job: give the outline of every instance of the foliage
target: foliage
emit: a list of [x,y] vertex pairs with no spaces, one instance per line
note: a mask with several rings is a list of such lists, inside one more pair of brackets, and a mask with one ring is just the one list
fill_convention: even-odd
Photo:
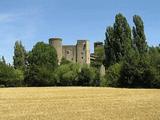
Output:
[[57,54],[55,49],[53,49],[55,48],[51,46],[42,42],[38,42],[33,48],[32,51],[29,52],[28,59],[28,64],[30,65],[45,66],[49,69],[53,69],[54,70],[57,66],[58,65],[57,60],[58,62],[57,58]]
[[102,46],[103,47],[99,47],[95,48],[95,54],[94,52],[95,58],[95,62],[94,60],[93,66],[97,68],[100,68],[104,61],[104,47]]
[[99,80],[97,72],[97,69],[93,68],[94,67],[83,66],[81,69],[81,70],[78,75],[78,81],[77,85],[80,86],[97,86],[99,84]]
[[160,46],[156,47],[150,47],[149,52],[151,62],[152,70],[155,75],[155,79],[151,81],[151,87],[153,87],[160,88]]
[[3,85],[7,87],[11,87],[22,86],[23,84],[23,80],[24,78],[23,73],[22,71],[17,69],[16,71],[12,66],[11,66],[7,64],[4,64],[1,60],[0,62],[0,85]]
[[136,15],[133,16],[133,21],[135,25],[135,27],[133,27],[133,42],[135,49],[137,49],[141,55],[142,54],[143,54],[147,52],[148,48],[145,35],[144,30],[144,25],[142,20],[140,16]]
[[132,45],[131,42],[131,30],[129,25],[125,17],[121,14],[117,14],[115,18],[115,22],[113,26],[114,27],[108,27],[106,31],[105,48],[105,54],[106,58],[105,62],[108,67],[111,65],[112,65],[118,62],[122,61],[125,56],[126,55],[127,55],[129,50],[130,50]]
[[[160,62],[159,47],[153,48],[155,47],[151,48],[150,49],[148,54],[148,46],[146,40],[144,29],[144,25],[142,20],[140,16],[136,15],[133,17],[133,21],[135,25],[133,28],[132,35],[133,33],[133,40],[131,37],[131,30],[128,24],[126,19],[122,14],[118,14],[115,18],[115,22],[113,26],[114,27],[108,27],[106,31],[105,50],[105,63],[108,68],[106,75],[104,79],[102,79],[101,83],[103,86],[105,85],[117,87],[160,87],[160,72],[159,74],[160,68]],[[122,64],[122,66],[118,68],[116,68],[117,64]],[[115,70],[117,74],[114,73]]]
[[59,64],[64,65],[62,64],[67,64],[72,63],[70,61],[63,57],[62,58],[61,63]]
[[19,69],[25,71],[26,57],[26,51],[24,47],[21,42],[22,41],[17,41],[15,42],[14,51],[14,58],[13,56],[14,63],[14,67],[15,69]]
[[119,63],[117,63],[109,67],[107,71],[106,72],[105,78],[103,78],[101,82],[101,86],[108,86],[115,87],[119,86],[118,83],[120,76],[121,66],[123,66]]
[[107,67],[114,64],[115,62],[116,64],[116,59],[114,47],[114,42],[115,40],[114,35],[114,31],[113,27],[108,27],[106,31],[106,35],[105,46],[104,45],[105,51],[105,64]]
[[56,51],[53,47],[49,45],[42,42],[38,42],[33,48],[32,51],[29,52],[28,57],[28,66],[27,68],[25,82],[30,86],[48,86],[51,81],[53,82],[53,72],[57,67],[58,63]]
[[145,87],[149,88],[151,83],[151,82],[154,78],[155,77],[151,67],[150,65],[149,56],[147,54],[142,56],[141,56],[136,52],[134,52],[130,54],[123,63],[122,69],[121,72],[121,77],[119,81],[120,87],[138,87],[142,88]]
[[77,77],[80,70],[80,65],[78,64],[68,63],[70,64],[63,64],[56,69],[58,70],[55,70],[55,77],[57,84],[57,85],[66,86],[77,85]]

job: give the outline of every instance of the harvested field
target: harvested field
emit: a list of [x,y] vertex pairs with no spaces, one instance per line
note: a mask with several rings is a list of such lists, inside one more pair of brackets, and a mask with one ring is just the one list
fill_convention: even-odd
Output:
[[49,88],[0,88],[0,120],[160,120],[160,90],[152,89],[119,89],[111,88],[77,87],[53,87]]

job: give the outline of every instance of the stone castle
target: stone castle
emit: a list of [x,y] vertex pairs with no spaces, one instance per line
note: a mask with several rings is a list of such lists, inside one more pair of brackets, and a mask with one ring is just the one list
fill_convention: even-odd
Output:
[[58,59],[58,63],[60,64],[63,57],[64,58],[75,63],[84,64],[90,64],[90,48],[89,41],[87,40],[77,40],[77,44],[75,45],[63,45],[62,43],[62,39],[60,38],[50,38],[49,40],[49,44],[55,48],[57,52]]

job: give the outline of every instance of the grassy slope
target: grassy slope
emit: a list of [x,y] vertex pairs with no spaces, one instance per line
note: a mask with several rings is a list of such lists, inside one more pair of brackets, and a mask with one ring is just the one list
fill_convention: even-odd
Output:
[[153,89],[149,90],[141,89],[124,89],[102,88],[88,88],[76,87],[60,88],[54,87],[56,88],[4,88],[0,89],[0,120],[51,120],[109,120],[128,120],[132,119],[137,120],[156,120],[160,119],[160,90]]

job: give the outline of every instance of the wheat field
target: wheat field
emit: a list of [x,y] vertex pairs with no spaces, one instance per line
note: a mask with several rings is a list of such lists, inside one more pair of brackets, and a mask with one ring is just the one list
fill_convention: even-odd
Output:
[[77,87],[53,87],[49,88],[0,88],[0,120],[160,120],[160,90],[152,89],[119,89],[111,88]]

